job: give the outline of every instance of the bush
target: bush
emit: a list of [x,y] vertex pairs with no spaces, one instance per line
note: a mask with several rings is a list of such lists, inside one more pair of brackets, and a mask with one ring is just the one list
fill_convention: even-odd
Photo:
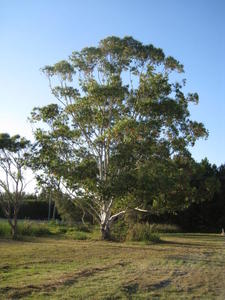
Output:
[[133,225],[128,231],[126,238],[126,240],[133,241],[137,241],[152,242],[157,243],[155,242],[160,242],[160,238],[156,233],[152,233],[150,224],[146,223],[147,224],[136,223],[138,224]]
[[91,232],[91,226],[88,224],[77,223],[74,227],[76,228],[76,230],[89,233]]
[[126,240],[126,238],[128,230],[128,224],[122,219],[113,224],[111,231],[111,238],[113,241],[122,242]]

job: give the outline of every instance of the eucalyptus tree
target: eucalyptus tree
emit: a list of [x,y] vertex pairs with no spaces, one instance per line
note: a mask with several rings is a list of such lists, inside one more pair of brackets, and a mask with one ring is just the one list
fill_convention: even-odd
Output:
[[28,151],[30,146],[30,142],[24,138],[21,138],[19,135],[11,136],[5,133],[1,133],[0,136],[0,205],[6,218],[7,218],[10,225],[13,239],[17,237],[17,218],[20,206],[24,197],[24,192],[27,185],[25,177],[25,171],[27,163]]
[[[131,37],[120,38],[112,36],[100,41],[97,47],[87,47],[79,51],[73,52],[69,59],[61,61],[52,66],[45,66],[42,70],[47,76],[51,91],[57,102],[40,108],[34,108],[32,115],[32,121],[45,126],[36,129],[35,135],[37,143],[36,157],[41,165],[52,177],[61,178],[63,190],[71,195],[76,203],[85,203],[85,207],[94,214],[100,224],[103,238],[108,238],[112,222],[125,213],[128,207],[138,210],[145,211],[145,200],[151,185],[157,185],[158,175],[168,173],[167,167],[175,156],[188,156],[188,146],[193,146],[198,138],[208,136],[203,124],[190,120],[189,103],[198,103],[198,93],[189,93],[185,95],[183,91],[185,80],[173,80],[179,73],[183,73],[183,65],[171,56],[165,56],[163,50],[152,45],[145,45]],[[167,198],[164,192],[163,202],[156,192],[148,202],[148,207],[158,209],[163,206],[168,208],[176,206],[171,198]],[[163,184],[158,190],[162,194]],[[148,176],[143,176],[146,171]]]

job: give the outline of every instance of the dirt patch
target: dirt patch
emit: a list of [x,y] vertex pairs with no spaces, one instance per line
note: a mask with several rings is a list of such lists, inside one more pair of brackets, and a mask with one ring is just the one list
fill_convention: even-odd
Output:
[[165,279],[167,280],[162,280],[157,283],[153,284],[148,286],[147,290],[150,291],[156,290],[159,289],[164,288],[171,284],[172,281],[169,279]]
[[5,271],[9,270],[10,268],[10,266],[9,265],[5,265],[1,267],[0,266],[0,270]]
[[132,283],[130,284],[124,285],[122,288],[122,289],[128,297],[129,296],[130,296],[137,293],[139,286],[139,284],[137,283]]

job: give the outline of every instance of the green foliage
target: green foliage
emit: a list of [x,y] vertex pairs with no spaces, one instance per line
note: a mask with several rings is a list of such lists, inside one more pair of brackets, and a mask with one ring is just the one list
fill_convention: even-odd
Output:
[[217,169],[216,165],[211,165],[207,159],[203,159],[200,163],[196,164],[194,175],[192,177],[191,182],[192,186],[194,186],[197,196],[197,201],[198,203],[203,201],[204,200],[211,200],[216,192],[218,192],[220,188],[220,182],[217,177]]
[[24,138],[22,138],[18,135],[12,136],[6,133],[0,133],[0,175],[1,173],[0,182],[0,206],[5,216],[8,220],[12,230],[11,230],[13,238],[16,238],[17,232],[17,218],[20,206],[23,200],[26,183],[24,174],[26,169],[28,165],[29,151],[31,146],[29,141]]
[[87,223],[83,224],[81,223],[77,223],[73,226],[76,230],[88,233],[92,232],[93,228],[94,227]]
[[[108,232],[110,226],[116,218],[119,211],[125,212],[127,208],[146,208],[151,211],[159,213],[167,211],[175,211],[187,207],[194,198],[194,190],[190,182],[190,175],[193,164],[188,148],[194,145],[197,139],[207,137],[207,132],[203,124],[190,120],[189,103],[198,103],[198,95],[194,93],[185,94],[183,90],[184,80],[174,82],[172,72],[183,73],[183,65],[174,58],[164,54],[163,50],[152,45],[145,45],[131,37],[122,38],[111,36],[100,41],[98,47],[87,47],[78,52],[73,52],[67,61],[61,61],[52,66],[47,66],[42,69],[50,81],[51,91],[59,103],[33,109],[31,118],[34,123],[44,122],[45,126],[41,129],[38,125],[35,133],[36,143],[32,160],[33,168],[44,174],[42,182],[52,184],[56,190],[61,188],[61,192],[67,194],[78,207],[87,211],[101,224],[102,231]],[[65,205],[65,211],[70,208]]]
[[124,242],[126,239],[127,234],[129,226],[127,222],[126,223],[124,219],[121,219],[114,223],[111,229],[111,240],[119,242]]
[[173,216],[172,220],[181,226],[184,231],[191,232],[221,232],[222,228],[225,228],[225,207],[224,196],[225,192],[224,167],[223,165],[217,168],[216,166],[209,163],[207,159],[203,159],[200,163],[196,164],[195,171],[191,179],[191,184],[194,190],[195,194],[195,202],[183,211],[176,214],[176,216]]
[[150,224],[146,223],[147,224],[136,223],[138,224],[134,224],[131,228],[129,228],[126,239],[129,241],[138,241],[151,242],[155,243],[160,242],[160,238],[157,233],[152,233],[151,227]]
[[64,195],[61,194],[56,197],[55,198],[57,209],[63,221],[67,222],[68,224],[72,224],[76,221],[81,221],[80,215],[81,215],[80,211],[78,211],[78,209],[71,200],[70,198],[64,196]]
[[[67,195],[64,194],[60,192],[54,192],[53,196],[56,203],[57,210],[59,214],[61,219],[65,222],[70,225],[76,225],[82,222],[87,222],[91,223],[92,219],[91,215],[86,211],[85,206],[85,201],[83,201],[82,206],[77,205],[76,201]],[[79,225],[82,226],[84,230],[88,230],[88,225]]]
[[[18,135],[10,136],[9,134],[5,133],[0,133],[0,150],[11,151],[9,152],[15,153],[27,148],[27,147],[30,143],[29,141],[24,138],[22,138]],[[1,159],[3,159],[2,156]]]

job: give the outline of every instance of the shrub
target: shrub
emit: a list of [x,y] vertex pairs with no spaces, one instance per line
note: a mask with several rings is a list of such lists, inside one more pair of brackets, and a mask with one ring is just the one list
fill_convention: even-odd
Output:
[[128,231],[128,226],[127,222],[122,219],[123,220],[119,220],[114,224],[113,225],[111,231],[111,239],[114,241],[122,242],[126,240],[127,233]]
[[91,226],[88,224],[77,223],[75,226],[76,230],[89,233],[91,232]]
[[139,241],[152,242],[157,243],[155,242],[160,242],[160,238],[156,233],[152,233],[150,224],[146,223],[144,224],[138,223],[134,225],[128,230],[128,232],[126,238],[127,240],[132,241]]
[[62,234],[67,233],[68,229],[65,227],[59,226],[58,231],[61,235]]

